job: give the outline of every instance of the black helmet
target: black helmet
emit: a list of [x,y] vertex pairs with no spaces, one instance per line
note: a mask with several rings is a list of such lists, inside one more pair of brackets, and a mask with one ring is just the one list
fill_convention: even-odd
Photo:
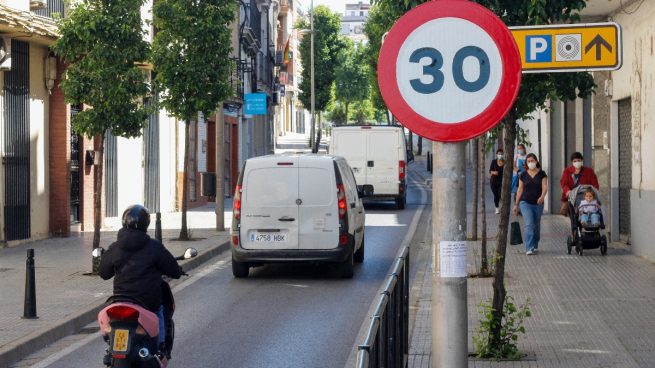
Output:
[[146,232],[150,222],[150,214],[148,209],[141,205],[137,204],[128,207],[124,212],[122,218],[122,222],[123,228],[133,229],[137,229]]

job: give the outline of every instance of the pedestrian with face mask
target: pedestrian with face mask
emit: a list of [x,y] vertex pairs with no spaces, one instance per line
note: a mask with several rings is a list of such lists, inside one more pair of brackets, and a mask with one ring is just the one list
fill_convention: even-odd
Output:
[[546,173],[541,168],[540,164],[536,155],[531,153],[526,156],[527,170],[523,171],[519,178],[519,185],[513,212],[517,216],[519,207],[525,222],[525,239],[526,255],[530,255],[537,254],[540,238],[540,222],[544,207],[545,197],[548,191],[548,182]]
[[[517,197],[516,196],[519,184],[519,178],[521,174],[525,169],[525,163],[527,155],[526,148],[524,144],[519,144],[517,147],[517,151],[514,158],[513,163],[512,191],[512,193],[514,196],[513,200],[515,201]],[[521,213],[519,210],[519,216]]]
[[491,190],[493,194],[495,207],[495,213],[499,215],[499,206],[501,194],[502,181],[503,175],[503,171],[505,162],[505,158],[503,149],[499,148],[496,152],[496,157],[491,163],[489,171],[490,175],[490,184]]
[[591,185],[598,190],[599,189],[599,185],[597,177],[594,171],[591,167],[587,167],[583,165],[583,155],[579,152],[574,152],[571,156],[571,165],[564,169],[560,181],[560,185],[562,190],[560,214],[567,216],[568,214],[568,206],[567,201],[569,192],[578,186],[583,184],[587,185]]

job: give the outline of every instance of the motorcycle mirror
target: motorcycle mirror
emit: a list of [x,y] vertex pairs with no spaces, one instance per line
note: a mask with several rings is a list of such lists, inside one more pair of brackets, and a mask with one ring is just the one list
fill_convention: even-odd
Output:
[[96,248],[94,248],[92,252],[92,256],[93,258],[97,258],[101,257],[104,251],[104,248],[100,247]]
[[187,248],[184,254],[184,259],[189,259],[194,257],[197,256],[198,252],[195,248]]

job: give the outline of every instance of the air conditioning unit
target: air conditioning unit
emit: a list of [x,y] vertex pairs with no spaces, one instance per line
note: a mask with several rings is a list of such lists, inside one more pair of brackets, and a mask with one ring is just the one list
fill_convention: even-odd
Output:
[[0,37],[0,70],[7,71],[11,70],[11,39],[6,37]]
[[30,10],[32,11],[46,8],[47,6],[47,1],[45,0],[30,0]]

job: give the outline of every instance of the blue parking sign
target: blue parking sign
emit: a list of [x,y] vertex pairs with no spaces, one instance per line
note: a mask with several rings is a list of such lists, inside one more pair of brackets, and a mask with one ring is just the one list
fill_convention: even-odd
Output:
[[266,93],[249,93],[245,95],[245,109],[244,113],[247,115],[265,115],[267,112],[267,97]]
[[530,63],[541,62],[552,62],[552,35],[535,35],[533,36],[526,36],[526,62]]

